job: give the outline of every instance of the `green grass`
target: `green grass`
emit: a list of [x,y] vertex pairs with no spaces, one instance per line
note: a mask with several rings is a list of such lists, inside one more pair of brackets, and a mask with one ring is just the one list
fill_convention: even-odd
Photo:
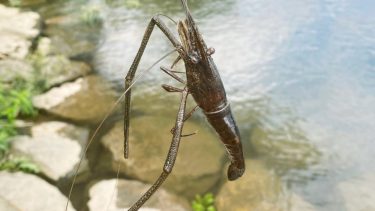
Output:
[[216,211],[216,210],[214,206],[214,198],[213,194],[209,193],[208,193],[203,196],[197,195],[193,201],[192,203],[192,207],[193,211]]
[[29,173],[39,173],[39,171],[40,171],[38,166],[27,159],[25,158],[7,158],[7,157],[0,161],[0,172],[1,170],[14,171],[21,171]]
[[13,158],[9,154],[9,150],[11,137],[17,135],[17,129],[15,123],[16,118],[20,116],[35,116],[37,113],[36,109],[33,106],[31,100],[31,90],[25,86],[25,83],[14,83],[11,88],[5,88],[0,85],[0,170],[9,170],[13,171],[18,170],[35,173],[38,172],[38,168],[33,164],[25,159],[17,158]]

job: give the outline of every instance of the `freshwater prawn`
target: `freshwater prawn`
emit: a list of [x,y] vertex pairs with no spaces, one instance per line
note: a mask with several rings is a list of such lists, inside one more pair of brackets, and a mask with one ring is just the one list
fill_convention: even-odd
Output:
[[[129,135],[130,115],[131,87],[138,66],[149,39],[155,26],[159,28],[169,40],[179,54],[177,58],[170,68],[162,67],[161,69],[170,76],[185,86],[181,88],[163,84],[162,87],[168,92],[181,92],[181,100],[174,128],[171,131],[173,134],[172,140],[166,160],[161,174],[154,184],[150,188],[129,210],[131,211],[138,210],[152,195],[161,185],[171,172],[176,160],[184,123],[193,113],[198,107],[202,110],[208,121],[220,137],[227,150],[231,164],[229,166],[227,172],[227,176],[229,180],[235,180],[243,175],[245,168],[242,146],[239,131],[232,114],[223,84],[216,66],[211,56],[216,51],[212,48],[207,48],[202,36],[200,33],[190,12],[186,0],[180,0],[185,13],[185,19],[176,23],[180,41],[175,37],[158,15],[153,17],[150,22],[143,37],[140,47],[136,56],[125,79],[125,88],[129,90],[125,96],[124,131],[124,157],[128,159],[129,153]],[[184,60],[185,68],[186,81],[176,74],[180,73],[173,70],[174,65],[180,60]],[[197,105],[193,110],[187,113],[185,111],[188,95],[192,96]]]
[[[164,84],[161,86],[168,92],[177,92],[181,94],[180,105],[177,114],[175,124],[171,131],[173,135],[172,140],[162,172],[153,185],[132,206],[128,211],[134,211],[139,209],[157,190],[167,178],[172,171],[177,156],[181,138],[194,134],[183,135],[182,133],[184,122],[188,120],[196,110],[201,109],[210,124],[219,136],[227,151],[230,162],[227,172],[228,179],[232,181],[237,179],[242,176],[245,171],[245,165],[240,135],[238,128],[233,117],[223,84],[216,66],[211,56],[215,52],[214,48],[208,48],[205,43],[192,16],[187,4],[187,0],[180,0],[185,14],[185,19],[176,22],[171,19],[177,26],[177,31],[180,39],[177,38],[160,18],[161,15],[154,16],[149,23],[144,34],[141,44],[125,79],[125,91],[116,103],[125,96],[124,125],[124,156],[127,160],[129,156],[129,137],[130,115],[131,89],[139,77],[135,77],[136,71],[154,28],[157,26],[169,40],[179,55],[170,67],[161,67],[161,70],[182,84],[182,88],[172,86]],[[196,103],[196,106],[191,111],[186,113],[186,103],[189,95],[191,95]],[[174,67],[181,59],[184,63],[185,67],[185,72],[174,71]],[[75,180],[75,174],[70,191],[66,208],[67,208]],[[94,137],[104,121],[105,120],[103,120],[93,135]],[[186,80],[178,75],[183,73],[186,75]],[[88,145],[90,144],[93,138],[91,138]],[[108,118],[108,114],[104,119]]]

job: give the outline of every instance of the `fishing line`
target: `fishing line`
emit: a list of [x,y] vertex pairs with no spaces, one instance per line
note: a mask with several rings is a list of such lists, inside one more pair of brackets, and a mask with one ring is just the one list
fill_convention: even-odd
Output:
[[77,167],[75,171],[75,174],[70,188],[66,205],[65,210],[66,211],[68,210],[68,208],[70,201],[71,196],[74,186],[77,176],[79,169],[86,154],[88,149],[92,142],[94,138],[97,134],[100,128],[101,128],[105,121],[114,110],[121,101],[125,95],[132,87],[144,74],[150,70],[157,64],[164,59],[176,51],[178,50],[174,49],[173,50],[167,53],[155,62],[148,68],[145,70],[141,71],[128,88],[123,93],[112,106],[110,110],[107,112],[103,119],[95,130],[89,141],[86,146],[84,152],[81,157]]
[[106,211],[108,211],[111,203],[113,200],[114,196],[116,192],[116,188],[118,187],[119,178],[119,174],[121,166],[121,162],[119,162],[118,165],[117,169],[116,180],[114,188],[109,201],[108,202],[106,207]]

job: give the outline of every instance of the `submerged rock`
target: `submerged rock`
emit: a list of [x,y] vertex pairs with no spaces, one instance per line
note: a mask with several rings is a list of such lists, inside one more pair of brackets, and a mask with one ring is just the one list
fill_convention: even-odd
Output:
[[[60,210],[64,210],[67,199],[57,188],[51,185],[45,181],[34,175],[22,173],[22,172],[13,173],[5,172],[0,172],[0,210],[15,211],[25,210],[30,211],[43,211]],[[67,211],[73,211],[75,210],[70,204]]]
[[0,4],[0,59],[10,57],[8,58],[24,59],[28,53],[32,43],[32,40],[36,38],[40,32],[40,26],[41,20],[39,14],[32,12],[21,12],[19,9],[6,7]]
[[49,113],[68,119],[75,121],[94,122],[99,122],[111,108],[115,101],[114,92],[104,80],[99,77],[94,75],[91,75],[84,78],[80,78],[73,82],[66,83],[58,87],[53,88],[46,93],[33,97],[33,103],[36,108],[45,110]]
[[368,211],[375,210],[375,174],[371,173],[358,178],[354,178],[343,182],[338,185],[338,189],[344,199],[344,203],[347,211]]
[[[89,195],[90,199],[88,205],[90,211],[94,211],[109,210],[114,211],[127,210],[132,204],[136,202],[139,198],[150,186],[137,181],[131,181],[122,179],[118,179],[118,184],[115,178],[110,180],[106,180],[100,181],[91,187],[89,191]],[[190,210],[189,203],[185,200],[164,190],[163,188],[160,188],[145,204],[139,211],[161,211],[165,210],[172,211],[181,211]]]
[[228,181],[224,183],[216,197],[215,206],[220,210],[243,211],[247,210],[268,211],[275,211],[280,210],[280,196],[282,189],[281,183],[275,174],[266,169],[264,165],[260,161],[252,160],[246,160],[246,166],[247,170],[243,176],[237,180],[233,181]]
[[[57,16],[48,17],[45,22],[46,22],[46,26],[45,33],[51,40],[51,52],[55,54],[61,54],[66,56],[70,58],[80,56],[84,56],[92,54],[96,49],[100,36],[101,25],[98,24],[93,27],[89,26],[81,21],[81,17],[82,13],[77,13],[66,15],[56,14]],[[78,7],[82,5],[77,4]]]
[[[88,137],[89,133],[88,129],[77,127],[73,125],[61,122],[46,122],[33,126],[31,130],[32,136],[18,136],[12,139],[12,152],[16,155],[28,158],[30,160],[38,166],[43,174],[55,181],[64,178],[72,176],[84,150]],[[84,160],[80,169],[80,173],[87,171],[88,166],[86,160]]]
[[275,128],[268,129],[260,126],[255,126],[251,133],[250,141],[256,152],[267,161],[268,165],[269,164],[279,171],[279,173],[283,173],[291,169],[304,169],[311,165],[317,164],[320,159],[320,153],[309,141],[304,135],[302,131],[298,130],[298,128],[292,128],[292,126],[286,126],[289,127],[285,130],[279,130]]
[[[113,159],[106,162],[112,162],[113,171],[117,171],[118,163],[121,162],[121,173],[133,178],[150,183],[153,183],[162,172],[163,167],[172,138],[170,131],[174,124],[173,120],[158,116],[151,117],[139,117],[131,120],[130,133],[130,158],[125,160],[123,157],[123,125],[122,121],[117,123],[102,139],[102,143]],[[175,166],[168,178],[163,186],[164,187],[177,193],[192,197],[196,194],[205,192],[217,183],[221,175],[222,162],[225,151],[222,146],[219,139],[200,125],[190,121],[187,121],[184,127],[185,134],[199,129],[198,135],[182,138]]]
[[280,180],[276,174],[266,168],[262,161],[248,159],[245,161],[247,170],[242,177],[234,181],[227,181],[224,183],[216,197],[215,206],[220,210],[243,211],[251,210],[258,211],[314,211],[315,209],[311,204],[298,195],[285,190],[284,189]]

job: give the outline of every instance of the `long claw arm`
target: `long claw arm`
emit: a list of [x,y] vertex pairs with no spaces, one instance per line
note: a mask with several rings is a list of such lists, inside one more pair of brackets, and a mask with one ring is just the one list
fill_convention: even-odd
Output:
[[[151,35],[155,26],[156,25],[165,35],[176,49],[183,49],[180,43],[167,27],[164,23],[158,16],[154,16],[147,27],[142,40],[141,44],[139,48],[136,56],[129,70],[125,79],[125,90],[129,88],[132,83],[138,66]],[[124,120],[124,157],[128,159],[129,153],[129,135],[130,113],[131,89],[129,89],[125,96]]]

